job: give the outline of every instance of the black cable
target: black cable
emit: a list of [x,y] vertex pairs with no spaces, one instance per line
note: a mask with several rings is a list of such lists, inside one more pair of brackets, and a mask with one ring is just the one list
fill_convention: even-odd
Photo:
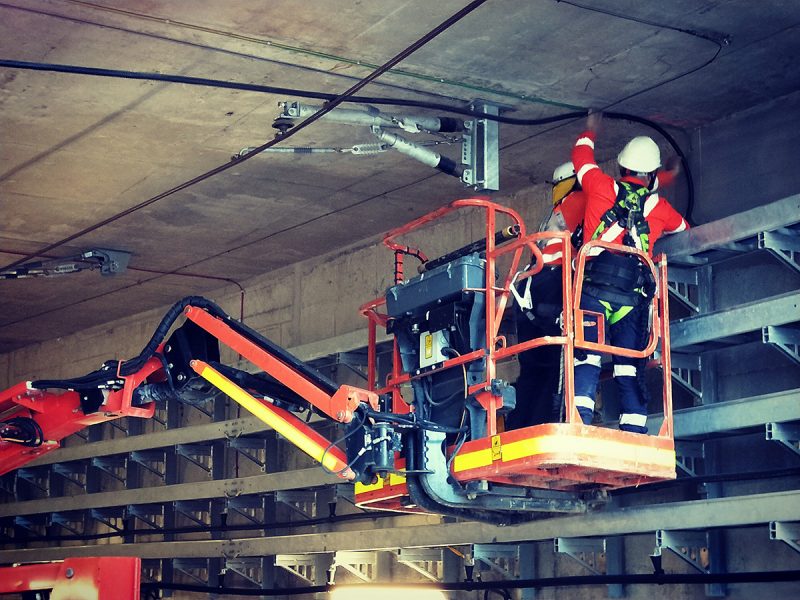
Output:
[[[713,63],[722,51],[723,46],[729,45],[731,40],[730,36],[721,33],[686,29],[647,20],[627,14],[617,13],[607,9],[583,5],[569,0],[556,0],[556,2],[566,4],[581,9],[639,23],[661,29],[672,30],[708,41],[716,45],[717,49],[713,56],[701,64],[687,71],[652,85],[620,99],[607,106],[603,110],[616,105],[699,71]],[[630,115],[623,116],[619,113],[604,113],[608,116],[616,115],[610,118],[623,118],[634,122],[638,122],[654,128],[668,141],[680,158],[687,181],[688,193],[686,219],[690,225],[694,225],[693,215],[694,205],[694,189],[693,178],[685,155],[673,138],[662,128],[653,122]]]
[[223,533],[247,531],[260,531],[266,534],[274,530],[312,527],[320,525],[335,525],[353,521],[368,520],[373,521],[377,518],[388,517],[396,518],[399,513],[373,510],[368,512],[356,513],[295,521],[286,521],[261,524],[249,523],[212,526],[203,526],[175,527],[159,529],[147,528],[129,529],[91,534],[46,535],[36,536],[28,535],[23,538],[25,542],[45,542],[86,541],[115,538],[136,535],[161,536],[206,533]]
[[[486,581],[403,583],[403,587],[409,590],[409,595],[413,595],[414,589],[431,589],[450,591],[504,590],[506,594],[510,589],[533,589],[557,587],[576,587],[619,584],[626,585],[666,585],[689,584],[700,585],[714,583],[767,583],[800,581],[800,570],[720,573],[670,573],[570,576],[533,579]],[[374,590],[376,597],[380,595],[380,590],[396,586],[397,583],[341,585],[329,584],[291,588],[273,589],[239,588],[202,585],[155,582],[142,582],[141,591],[159,590],[188,591],[212,594],[225,594],[268,597],[326,593],[338,589],[363,589]]]
[[37,447],[42,445],[44,441],[44,434],[42,429],[36,420],[31,417],[18,416],[7,420],[0,423],[0,441],[19,444],[28,447]]
[[[207,87],[231,89],[331,101],[336,100],[340,95],[301,89],[236,82],[216,79],[185,76],[170,74],[87,67],[81,66],[0,59],[0,67],[28,70],[44,71],[104,77],[165,82]],[[517,125],[542,125],[572,118],[579,118],[586,115],[585,111],[570,112],[543,118],[527,119],[488,114],[468,107],[444,103],[405,99],[350,95],[344,102],[359,104],[398,106],[429,109],[478,118],[484,118],[506,124]]]
[[675,139],[667,132],[665,128],[656,123],[644,118],[624,113],[610,112],[603,112],[604,116],[616,120],[625,120],[641,124],[650,127],[659,133],[670,145],[679,157],[681,161],[683,171],[685,175],[687,183],[687,207],[685,217],[690,226],[695,224],[692,216],[694,208],[695,199],[695,195],[693,178],[687,157]]
[[610,16],[654,27],[660,29],[666,29],[678,32],[683,33],[709,41],[719,45],[728,45],[730,42],[730,36],[716,32],[710,31],[704,31],[693,29],[686,29],[653,21],[648,20],[628,14],[619,13],[606,9],[584,5],[568,0],[556,0],[556,3],[563,3],[577,8]]
[[[345,441],[353,435],[363,429],[367,418],[366,411],[358,411],[361,415],[361,420],[352,429],[339,439],[331,441],[322,454],[319,463],[322,468],[326,473],[339,476],[340,475],[352,467],[362,454],[358,454],[339,471],[332,471],[324,465],[324,460],[329,451],[338,444]],[[366,452],[366,447],[362,449]]]

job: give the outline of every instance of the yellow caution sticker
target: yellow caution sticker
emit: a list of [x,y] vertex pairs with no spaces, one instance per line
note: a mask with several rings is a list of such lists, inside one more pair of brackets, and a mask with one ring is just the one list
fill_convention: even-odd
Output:
[[424,341],[424,349],[425,359],[431,359],[433,356],[433,337],[431,333],[426,333]]
[[499,435],[494,435],[491,440],[491,445],[492,461],[502,460],[502,453],[501,440]]

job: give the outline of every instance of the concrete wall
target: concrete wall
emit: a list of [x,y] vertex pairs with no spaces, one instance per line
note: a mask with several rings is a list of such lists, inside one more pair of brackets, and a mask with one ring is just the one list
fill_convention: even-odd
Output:
[[[393,255],[381,242],[381,237],[376,237],[316,258],[245,281],[244,322],[283,347],[295,349],[350,333],[366,330],[366,321],[358,312],[360,305],[381,295],[393,280]],[[41,378],[75,377],[97,369],[105,360],[131,358],[137,355],[149,339],[169,306],[153,310],[57,339],[33,345],[0,357],[0,385],[6,387],[19,381]],[[409,235],[409,243],[418,243],[429,256],[434,257],[481,237],[483,224],[477,219],[477,211],[461,211],[428,229],[426,235]],[[535,228],[549,209],[549,186],[540,184],[512,197],[500,197],[495,200],[521,212],[526,221]],[[207,295],[231,315],[240,316],[240,293],[227,288]],[[222,359],[235,362],[236,357],[229,353]],[[409,269],[415,269],[414,259],[409,259]],[[402,223],[386,223],[388,228]],[[360,345],[367,345],[365,335]]]
[[695,180],[696,196],[693,216],[696,223],[703,223],[775,201],[800,192],[800,185],[797,180],[798,134],[800,130],[800,92],[796,92],[704,126],[692,132],[690,148],[690,162]]

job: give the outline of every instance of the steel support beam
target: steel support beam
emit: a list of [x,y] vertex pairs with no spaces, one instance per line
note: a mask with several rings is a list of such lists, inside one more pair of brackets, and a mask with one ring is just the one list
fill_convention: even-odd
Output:
[[779,350],[794,362],[800,365],[800,330],[787,327],[767,326],[762,328],[762,341],[766,344],[770,344]]
[[[104,556],[138,556],[142,558],[267,556],[287,553],[305,556],[309,554],[330,552],[333,547],[338,551],[391,550],[398,548],[455,546],[476,543],[514,543],[549,540],[558,537],[604,536],[654,532],[658,530],[705,529],[766,524],[772,521],[800,521],[800,490],[789,491],[621,508],[578,515],[538,520],[512,527],[498,527],[483,523],[469,522],[411,525],[418,516],[403,517],[403,526],[399,526],[398,517],[385,521],[390,526],[383,528],[379,519],[366,529],[227,540],[201,540],[155,543],[112,544],[103,546]],[[39,560],[56,560],[66,557],[96,555],[98,547],[94,545],[53,548],[19,549],[0,551],[0,563]]]
[[554,540],[554,553],[566,554],[582,565],[593,574],[601,575],[605,574],[605,564],[601,564],[601,554],[603,558],[606,551],[606,540],[603,538],[590,538],[586,537],[576,538],[567,538],[559,537]]
[[797,455],[800,455],[800,422],[785,423],[770,422],[766,424],[766,440],[771,441],[776,441],[789,450]]
[[704,531],[671,531],[659,529],[656,533],[656,556],[660,555],[663,549],[667,549],[702,573],[709,573],[710,562],[708,533]]
[[53,498],[10,503],[0,505],[0,517],[28,514],[45,513],[126,505],[134,505],[150,503],[170,503],[183,500],[205,499],[267,493],[281,490],[304,489],[333,484],[341,480],[316,468],[259,475],[250,477],[169,485],[164,486]]
[[788,545],[797,552],[800,553],[800,522],[793,522],[771,521],[769,524],[769,531],[770,539],[782,541]]
[[671,349],[677,349],[714,341],[720,341],[726,338],[750,332],[760,332],[763,326],[777,326],[800,321],[800,291],[793,291],[737,306],[729,309],[672,321],[670,325]]
[[419,549],[421,548],[404,549],[402,548],[397,551],[397,562],[406,566],[432,581],[438,582],[442,580],[441,574],[443,567],[443,552],[441,548]]
[[67,447],[51,452],[29,463],[30,467],[85,459],[179,445],[197,443],[228,438],[236,438],[243,435],[259,433],[270,430],[264,423],[255,417],[246,417],[237,419],[187,427],[179,427],[158,432]]
[[[758,396],[704,405],[675,411],[674,416],[675,438],[680,440],[711,437],[733,431],[762,429],[767,422],[786,422],[800,420],[800,389],[794,389]],[[663,419],[659,414],[648,417],[648,427],[657,432]]]
[[800,193],[779,201],[764,205],[711,222],[672,236],[665,236],[656,244],[655,253],[666,253],[670,261],[680,264],[693,263],[690,258],[702,253],[712,251],[720,247],[755,237],[761,232],[774,230],[800,222]]
[[784,233],[764,231],[759,234],[758,239],[758,247],[769,251],[777,258],[785,264],[796,271],[800,273],[800,232],[788,230]]
[[473,558],[478,562],[486,566],[492,571],[504,579],[513,579],[518,559],[519,549],[517,545],[511,544],[477,544],[473,546]]

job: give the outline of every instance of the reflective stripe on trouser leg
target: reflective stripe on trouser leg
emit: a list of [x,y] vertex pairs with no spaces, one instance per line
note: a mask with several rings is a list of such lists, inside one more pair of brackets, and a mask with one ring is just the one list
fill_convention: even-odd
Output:
[[640,433],[646,433],[647,431],[646,425],[647,419],[647,414],[623,413],[620,417],[620,429]]
[[[647,407],[647,401],[642,389],[638,369],[643,368],[640,360],[621,356],[613,356],[614,379],[618,392],[621,416],[620,423],[620,429],[638,433],[647,433],[646,423]],[[640,327],[645,308],[643,304],[638,306],[629,314],[610,327],[613,342],[620,347],[631,349],[638,349],[642,347],[641,343],[645,333]]]
[[637,377],[637,367],[631,364],[617,363],[614,367],[614,379],[619,393],[622,413],[620,417],[619,426],[621,430],[639,433],[647,433],[646,421],[647,417],[647,408]]
[[614,367],[613,374],[615,378],[622,377],[636,377],[637,373],[637,369],[635,365],[629,364],[615,364]]
[[578,411],[584,424],[591,424],[593,417],[596,390],[600,372],[601,357],[597,354],[587,354],[586,359],[575,359],[575,404]]

